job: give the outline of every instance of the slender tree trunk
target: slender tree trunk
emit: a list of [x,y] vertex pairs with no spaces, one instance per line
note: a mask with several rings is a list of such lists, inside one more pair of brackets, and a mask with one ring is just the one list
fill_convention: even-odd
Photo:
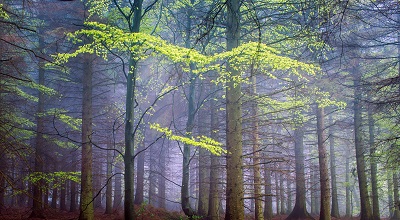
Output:
[[[131,53],[129,61],[129,72],[127,75],[127,90],[125,107],[126,112],[125,125],[125,144],[124,167],[124,187],[124,220],[134,220],[136,217],[134,210],[134,144],[134,123],[134,108],[136,96],[135,94],[138,62],[137,57],[136,59],[135,54]],[[131,33],[139,33],[140,27],[142,16],[142,8],[143,0],[134,0],[131,10],[133,11],[133,20],[129,21]]]
[[[43,157],[45,146],[44,146],[46,142],[43,136],[45,128],[45,124],[43,115],[44,111],[44,103],[45,105],[44,99],[45,94],[39,89],[38,102],[38,106],[36,118],[37,122],[35,146],[35,156],[34,154],[35,161],[34,170],[37,175],[43,172],[44,164]],[[32,184],[33,188],[33,198],[32,211],[29,218],[45,218],[43,208],[43,192],[42,188],[44,185],[44,180],[39,180]],[[39,58],[39,79],[38,84],[45,87],[45,75],[44,62]],[[39,48],[41,51],[44,46],[44,39],[39,30]]]
[[106,179],[107,177],[106,184],[107,184],[106,189],[106,207],[105,214],[111,214],[112,212],[112,186],[113,188],[112,168],[113,159],[112,150],[112,145],[111,141],[107,143],[107,153],[106,172]]
[[92,121],[93,117],[92,104],[92,78],[93,74],[92,65],[92,61],[89,55],[84,55],[83,80],[82,78],[83,88],[82,111],[82,144],[81,177],[81,185],[80,208],[80,213],[79,220],[90,220],[94,219],[93,194],[93,170],[92,135]]
[[346,212],[345,216],[348,217],[352,217],[351,206],[351,199],[350,182],[350,150],[348,150],[346,155],[345,172],[345,185],[346,189],[345,193],[346,203]]
[[317,106],[317,124],[318,146],[319,163],[320,177],[321,200],[320,209],[320,220],[331,220],[330,199],[331,196],[330,191],[329,181],[328,164],[328,159],[326,147],[324,143],[326,139],[324,129],[325,131],[324,120],[325,115],[324,112],[324,108]]
[[[290,214],[291,211],[293,207],[292,206],[292,191],[291,187],[292,183],[290,178],[289,177],[286,181],[287,185],[287,207],[285,215],[286,214]],[[288,169],[290,168],[289,166]]]
[[280,190],[279,182],[280,184],[279,179],[280,179],[279,176],[280,176],[278,171],[279,169],[279,165],[276,165],[276,171],[274,172],[275,180],[275,192],[276,208],[276,215],[279,215],[280,213],[280,191],[279,188]]
[[330,154],[330,160],[331,180],[332,191],[331,210],[331,216],[336,218],[340,218],[339,212],[338,199],[337,185],[336,176],[336,166],[335,145],[334,132],[333,123],[333,119],[331,113],[329,116],[329,127],[330,125],[329,134]]
[[[235,78],[240,76],[240,72],[231,67],[228,60],[227,69],[231,76],[227,83],[226,96],[226,144],[228,152],[226,161],[227,167],[226,204],[225,220],[244,220],[244,204],[243,197],[244,193],[243,182],[242,157],[242,111],[241,107],[242,103],[241,98],[241,85]],[[227,28],[226,32],[227,42],[227,51],[230,51],[238,46],[239,46],[240,32],[240,0],[227,0],[226,4],[227,8]]]
[[61,211],[65,211],[67,210],[66,201],[66,196],[67,188],[66,190],[67,184],[64,182],[65,183],[61,184],[60,195],[60,209]]
[[[200,147],[198,156],[199,164],[198,172],[199,174],[199,185],[198,208],[197,215],[200,216],[206,217],[208,212],[210,184],[210,179],[209,175],[210,173],[209,168],[210,166],[209,161],[210,155],[206,149]],[[203,108],[199,110],[198,117],[198,127],[199,135],[206,135],[206,123],[209,124],[206,120],[207,116],[206,111],[210,110]]]
[[166,180],[165,182],[166,171],[165,167],[166,163],[166,155],[168,155],[168,153],[167,148],[163,145],[162,144],[159,160],[160,171],[161,175],[158,175],[158,196],[159,198],[158,203],[158,207],[161,208],[166,208],[166,199],[165,201],[166,195]]
[[[254,208],[255,220],[264,220],[262,205],[261,185],[261,174],[260,151],[260,141],[259,134],[258,111],[258,106],[257,101],[253,101],[251,108],[251,115],[254,117],[252,123],[252,133],[253,149],[252,149],[254,153],[253,158],[253,175],[254,181],[253,179],[254,193]],[[252,82],[251,88],[252,90],[252,94],[255,98],[257,95],[257,79],[252,70],[251,82]]]
[[376,159],[374,142],[376,141],[374,139],[375,135],[374,128],[375,126],[371,107],[369,107],[368,110],[368,118],[369,136],[370,160],[371,175],[372,201],[372,207],[373,219],[376,220],[380,220],[379,202],[378,189],[377,170],[377,166]]
[[[208,220],[220,220],[219,209],[219,193],[218,189],[219,173],[219,158],[215,155],[211,155],[210,178],[209,196],[208,215]],[[211,122],[210,137],[215,140],[218,140],[218,134],[219,122],[217,114],[216,105],[216,101],[211,98],[210,109],[210,120]],[[216,86],[212,84],[211,91],[216,91]]]
[[[144,173],[145,167],[144,169],[145,161],[145,150],[144,152],[145,146],[145,140],[141,140],[143,141],[139,144],[138,152],[142,152],[137,155],[137,165],[136,184],[136,191],[134,203],[137,205],[141,205],[144,201]],[[145,129],[143,129],[143,136],[146,137],[145,133]]]
[[270,168],[270,163],[269,165],[265,158],[264,172],[265,186],[264,192],[265,190],[265,194],[264,213],[264,219],[267,220],[271,220],[273,216],[272,197],[272,176]]
[[296,182],[296,198],[295,205],[292,211],[286,220],[299,219],[313,219],[307,211],[306,206],[306,193],[305,178],[304,157],[305,159],[304,152],[304,147],[303,143],[304,133],[304,127],[297,127],[294,131],[295,153],[295,160]]
[[394,193],[393,192],[393,181],[392,172],[388,171],[390,172],[387,172],[387,177],[388,193],[388,199],[389,211],[390,217],[392,217],[394,212],[393,211],[394,206],[393,197]]
[[361,220],[372,220],[372,211],[369,199],[368,192],[366,173],[366,168],[364,156],[365,152],[365,147],[363,146],[361,126],[362,126],[362,109],[361,104],[362,94],[362,90],[360,82],[361,82],[361,75],[357,66],[354,70],[353,75],[354,73],[354,127],[355,143],[356,153],[357,171],[359,187],[360,192],[361,212]]
[[122,171],[121,166],[122,168],[122,164],[121,162],[117,162],[115,167],[114,188],[114,195],[113,206],[113,210],[116,211],[121,210],[122,206],[122,201],[123,197],[122,192]]
[[285,209],[285,201],[284,184],[284,175],[285,174],[281,173],[279,175],[279,189],[280,205],[280,210],[279,214],[282,215],[286,214]]
[[394,220],[399,220],[400,218],[400,207],[399,192],[399,183],[397,171],[394,171],[393,174],[393,191],[394,195],[393,197],[394,201],[393,214],[391,218],[389,219]]
[[[191,218],[195,213],[194,209],[190,206],[190,193],[189,189],[190,171],[190,158],[191,154],[190,149],[190,145],[185,143],[184,146],[183,153],[182,176],[181,199],[181,206],[184,213]],[[194,66],[190,65],[190,70],[189,74],[190,80],[189,89],[187,97],[188,105],[188,116],[186,124],[186,131],[187,137],[191,137],[194,124],[195,115],[196,111],[194,102],[196,76],[192,72]],[[190,44],[191,37],[191,17],[193,13],[191,6],[188,6],[186,21],[186,28],[185,33],[186,31],[185,47],[190,49],[191,43]],[[193,4],[195,0],[191,0],[190,3]]]
[[[78,207],[77,200],[77,184],[75,181],[71,180],[69,181],[70,185],[70,192],[69,197],[70,203],[69,210],[70,212],[74,212],[76,211]],[[76,172],[77,170],[77,166],[76,153],[78,152],[74,152],[71,158],[72,158],[71,163],[72,164],[70,169],[71,169],[72,172]]]
[[5,178],[7,177],[3,174],[7,173],[5,172],[7,169],[7,165],[5,157],[5,154],[1,153],[0,156],[0,161],[2,161],[2,164],[0,164],[0,213],[1,215],[3,208],[4,210],[5,204],[5,195],[6,183]]

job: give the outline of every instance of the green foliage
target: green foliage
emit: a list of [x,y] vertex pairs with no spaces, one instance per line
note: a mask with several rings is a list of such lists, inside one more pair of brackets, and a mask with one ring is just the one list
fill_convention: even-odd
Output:
[[40,181],[43,181],[48,184],[51,183],[53,187],[59,187],[64,183],[69,180],[79,183],[80,181],[80,172],[69,172],[59,171],[57,172],[46,173],[42,172],[36,172],[32,173],[26,177],[25,176],[25,180],[27,180],[32,183],[36,183]]
[[222,148],[222,144],[216,141],[211,138],[205,136],[191,137],[186,137],[175,135],[173,133],[170,129],[166,128],[162,128],[159,124],[153,123],[155,124],[150,124],[150,128],[159,132],[164,133],[167,138],[171,140],[174,140],[193,146],[201,147],[208,150],[209,151],[213,154],[219,156],[227,152],[226,150]]
[[0,4],[0,18],[9,19],[9,18],[8,14],[4,11],[3,6],[3,4]]

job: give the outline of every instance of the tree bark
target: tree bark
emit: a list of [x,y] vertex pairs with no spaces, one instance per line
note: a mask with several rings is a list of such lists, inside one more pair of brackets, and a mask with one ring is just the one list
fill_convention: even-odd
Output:
[[397,171],[394,171],[393,174],[393,191],[394,195],[393,197],[394,201],[393,214],[390,220],[399,220],[400,218],[400,210],[399,189],[399,183]]
[[[132,52],[129,59],[129,72],[127,75],[127,90],[125,108],[126,112],[125,125],[125,144],[124,167],[124,183],[125,187],[124,192],[124,220],[133,220],[137,218],[134,211],[134,146],[134,119],[134,109],[136,94],[135,92],[136,88],[136,81],[138,69],[138,60]],[[142,16],[142,10],[143,0],[134,0],[131,10],[133,11],[133,19],[128,21],[131,34],[132,33],[139,33]]]
[[[244,220],[244,204],[243,197],[244,193],[243,184],[242,157],[242,111],[241,107],[242,103],[241,98],[241,85],[235,78],[240,77],[240,72],[231,67],[228,60],[227,66],[227,70],[230,74],[230,77],[227,83],[226,94],[226,144],[228,152],[226,162],[227,168],[226,203],[226,207],[225,220]],[[227,51],[230,51],[238,46],[239,46],[240,32],[240,0],[227,0],[226,4],[227,8],[227,28],[226,32],[227,42]]]
[[306,206],[306,195],[305,178],[304,157],[305,159],[304,152],[304,147],[303,143],[304,133],[304,127],[297,127],[294,131],[295,153],[295,160],[296,182],[296,198],[295,205],[292,211],[286,220],[299,219],[313,219],[307,211]]
[[268,161],[265,161],[264,169],[264,173],[265,185],[264,184],[265,190],[264,188],[265,194],[264,213],[264,219],[267,220],[271,220],[273,216],[272,197],[272,179],[271,175],[270,164],[268,164]]
[[82,149],[81,156],[82,154],[81,167],[81,184],[80,207],[80,213],[79,220],[94,220],[93,193],[93,167],[92,138],[92,121],[93,117],[92,104],[92,78],[93,74],[92,65],[92,61],[89,55],[84,55],[83,80],[82,78],[83,88],[82,111]]
[[[191,154],[190,149],[190,145],[184,143],[183,154],[182,174],[181,199],[181,205],[182,209],[186,216],[189,216],[189,218],[196,214],[194,209],[191,207],[190,202],[189,179],[190,181],[190,158]],[[192,73],[193,67],[194,66],[190,65],[189,80],[190,81],[188,95],[187,94],[188,108],[188,116],[186,124],[186,136],[189,137],[192,135],[192,131],[194,126],[194,121],[196,112],[194,100],[195,90],[195,82],[197,77]],[[191,17],[193,13],[192,7],[189,5],[186,20],[186,28],[185,33],[186,31],[185,47],[190,49],[191,43],[190,44],[191,37]],[[195,0],[191,0],[190,3],[193,4]]]
[[326,147],[324,143],[326,139],[325,137],[324,130],[325,130],[324,121],[325,114],[324,113],[324,108],[317,106],[317,125],[318,147],[319,164],[320,178],[320,185],[321,197],[320,195],[321,200],[320,207],[320,220],[331,220],[330,199],[331,196],[330,191],[329,181],[328,164],[328,159]]
[[338,202],[337,182],[336,179],[336,165],[335,146],[334,131],[332,114],[330,114],[329,117],[329,127],[330,125],[329,134],[330,154],[330,160],[331,180],[332,191],[331,210],[331,216],[336,218],[340,218]]
[[364,156],[365,152],[365,147],[363,146],[361,126],[362,126],[362,113],[361,100],[362,98],[361,77],[358,64],[354,69],[354,107],[353,105],[354,111],[354,129],[355,141],[356,155],[357,171],[359,187],[360,192],[361,214],[361,220],[372,220],[372,211],[369,199],[368,192],[366,173],[366,168]]
[[106,179],[107,177],[106,184],[107,184],[106,189],[106,207],[105,214],[112,214],[112,186],[113,188],[112,168],[113,157],[112,153],[113,153],[112,149],[112,145],[111,140],[107,143],[107,153],[106,172]]
[[[220,220],[219,199],[219,192],[218,188],[219,174],[219,158],[215,155],[211,155],[210,178],[209,196],[208,215],[208,220]],[[210,137],[215,140],[218,140],[219,121],[218,119],[216,107],[216,101],[213,99],[211,99],[210,106],[210,120],[211,122]],[[216,87],[213,83],[211,86],[211,91],[216,91]]]
[[[259,129],[258,116],[258,105],[256,100],[252,103],[251,110],[251,115],[253,116],[252,127],[252,132],[253,150],[254,154],[252,160],[253,158],[253,175],[254,181],[253,179],[254,195],[254,205],[255,209],[254,210],[255,220],[262,220],[264,219],[262,206],[261,183],[260,147]],[[251,86],[252,92],[251,92],[254,97],[257,97],[257,81],[256,76],[252,72],[251,80],[252,84]]]
[[[144,176],[145,154],[145,150],[144,152],[145,146],[145,140],[142,140],[140,144],[139,145],[138,152],[142,152],[137,155],[137,165],[136,184],[136,191],[134,203],[137,205],[141,205],[144,201]],[[145,129],[141,129],[143,130],[143,136],[146,137],[145,133]]]
[[[45,105],[44,107],[45,101],[44,103],[45,94],[39,89],[37,112],[36,119],[37,123],[36,132],[34,162],[35,160],[34,170],[36,174],[42,174],[44,165],[43,157],[45,146],[45,140],[43,136],[45,128],[44,116],[43,116]],[[32,211],[29,218],[45,218],[43,207],[43,193],[42,188],[45,183],[41,179],[36,182],[32,184],[33,188],[33,198]],[[39,77],[38,84],[45,87],[45,74],[44,63],[42,59],[39,59],[39,64],[38,68]],[[44,47],[44,41],[43,37],[39,32],[39,51]]]
[[346,189],[345,193],[346,207],[346,212],[345,216],[348,217],[352,217],[351,206],[351,199],[350,182],[350,150],[348,150],[346,155],[345,172],[345,185]]
[[375,151],[374,140],[375,136],[374,127],[375,127],[374,122],[373,115],[371,107],[368,107],[368,117],[369,137],[370,160],[371,178],[372,209],[373,219],[376,220],[380,220],[379,202],[378,189],[377,171],[377,167]]
[[[200,147],[198,158],[199,162],[199,166],[198,170],[199,178],[198,207],[197,215],[200,216],[206,217],[208,213],[209,197],[210,176],[209,178],[210,171],[209,170],[210,166],[209,161],[210,155],[206,149]],[[207,121],[204,120],[207,118],[206,112],[210,109],[199,109],[198,117],[198,131],[199,135],[207,135],[205,130]]]
[[115,170],[114,187],[114,191],[113,210],[116,211],[117,211],[121,209],[123,196],[122,193],[122,171],[121,166],[122,168],[122,164],[121,162],[117,162],[115,166]]

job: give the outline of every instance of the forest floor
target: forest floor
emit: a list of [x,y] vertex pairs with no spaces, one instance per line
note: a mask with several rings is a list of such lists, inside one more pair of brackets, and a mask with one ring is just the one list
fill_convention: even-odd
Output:
[[[168,211],[164,209],[155,208],[151,206],[138,207],[139,213],[136,220],[186,220],[188,219],[183,213],[177,212]],[[22,220],[26,219],[33,220],[40,220],[38,219],[28,218],[32,210],[28,208],[6,208],[1,211],[0,216],[0,220]],[[72,212],[62,211],[51,209],[45,209],[45,215],[47,220],[77,220],[79,216],[79,212]],[[123,213],[117,211],[112,214],[104,214],[104,210],[97,210],[95,213],[95,220],[122,220]],[[288,215],[280,215],[274,217],[273,220],[284,220]],[[352,218],[343,218],[340,220],[358,220],[358,217],[354,217]],[[244,219],[249,220],[253,220],[252,216],[248,216]],[[319,219],[318,216],[313,216],[315,219]],[[332,218],[332,220],[338,220],[336,219]]]

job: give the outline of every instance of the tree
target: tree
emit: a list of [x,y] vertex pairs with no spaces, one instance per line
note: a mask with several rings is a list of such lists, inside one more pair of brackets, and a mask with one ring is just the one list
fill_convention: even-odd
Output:
[[326,141],[324,133],[325,128],[324,125],[324,118],[325,116],[324,111],[324,107],[321,107],[318,103],[317,108],[317,125],[318,147],[318,156],[319,160],[320,180],[321,196],[320,213],[320,220],[331,220],[330,199],[331,196],[330,191],[329,180],[328,165],[328,161],[327,151],[324,143]]
[[304,134],[304,130],[303,126],[298,126],[294,131],[295,155],[295,160],[296,182],[296,198],[295,205],[292,211],[286,219],[286,220],[297,219],[313,219],[307,211],[306,206],[306,190],[305,181],[304,158],[304,147],[303,142]]
[[336,166],[335,145],[335,138],[333,118],[332,113],[329,116],[329,127],[330,125],[329,134],[329,143],[330,147],[329,151],[330,161],[331,183],[332,192],[331,209],[331,216],[336,218],[340,217],[339,213],[338,198],[338,192],[336,177],[337,179]]
[[[227,166],[226,203],[226,209],[225,220],[244,220],[244,206],[243,199],[244,191],[243,187],[242,154],[242,121],[241,98],[241,84],[234,78],[240,77],[240,73],[237,69],[231,68],[231,63],[227,62],[227,70],[230,74],[230,79],[228,79],[226,91],[226,144],[228,153],[226,161]],[[227,28],[226,32],[227,42],[227,52],[239,46],[240,32],[240,0],[229,0],[226,2],[227,12]]]
[[364,145],[363,147],[361,125],[362,127],[362,107],[361,109],[362,94],[360,66],[357,61],[352,70],[353,75],[354,79],[354,101],[353,105],[354,115],[354,130],[355,140],[356,158],[357,168],[358,182],[360,191],[361,211],[361,220],[368,220],[372,219],[372,212],[368,194],[366,174],[366,168],[364,156],[365,150]]

